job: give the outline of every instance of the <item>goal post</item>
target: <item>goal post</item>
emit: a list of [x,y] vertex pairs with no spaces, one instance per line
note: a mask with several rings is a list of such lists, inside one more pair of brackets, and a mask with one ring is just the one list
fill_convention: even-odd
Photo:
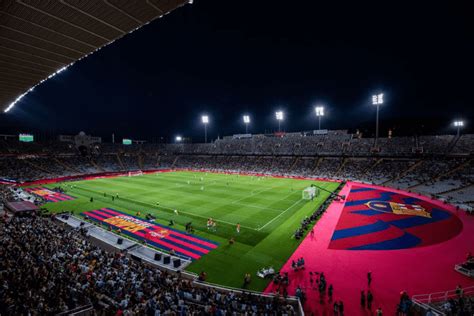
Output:
[[135,176],[139,176],[143,175],[143,173],[140,169],[139,171],[129,171],[128,174],[129,177]]
[[311,200],[315,197],[317,196],[317,191],[316,187],[312,186],[305,188],[302,192],[302,199],[305,200]]

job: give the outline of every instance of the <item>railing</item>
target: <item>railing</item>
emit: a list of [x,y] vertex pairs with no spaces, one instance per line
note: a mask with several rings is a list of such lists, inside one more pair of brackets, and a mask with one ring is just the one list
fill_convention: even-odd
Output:
[[[443,292],[438,292],[427,294],[414,295],[411,300],[417,305],[421,307],[426,310],[431,309],[435,314],[440,315],[444,315],[446,314],[435,305],[441,303],[442,303],[447,301],[452,298],[457,298],[458,296],[455,289]],[[474,296],[474,286],[463,288],[463,296]]]
[[[260,292],[238,288],[229,287],[213,283],[205,282],[194,280],[193,285],[200,287],[204,287],[211,288],[219,290],[223,292],[232,292],[240,294],[247,293],[254,295],[259,296],[270,299],[272,299],[276,296],[273,294],[267,294]],[[298,315],[304,315],[304,310],[300,300],[294,296],[289,296],[284,299],[296,305],[298,309]]]
[[57,316],[85,316],[94,315],[94,310],[92,305],[91,304],[87,304],[87,305],[82,306],[63,312],[55,315]]
[[[446,301],[450,298],[452,298],[457,297],[456,290],[448,290],[450,291],[441,292],[437,292],[428,294],[414,295],[411,299],[419,301],[423,303],[435,303],[439,302]],[[464,296],[469,296],[474,295],[474,286],[470,286],[472,287],[467,287],[463,289],[463,292]]]
[[462,264],[459,264],[455,265],[455,270],[460,273],[470,277],[474,277],[474,270],[470,270],[463,267]]

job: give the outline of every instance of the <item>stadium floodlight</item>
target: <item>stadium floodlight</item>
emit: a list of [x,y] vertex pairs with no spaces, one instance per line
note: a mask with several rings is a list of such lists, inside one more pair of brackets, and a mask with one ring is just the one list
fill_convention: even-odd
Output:
[[250,122],[250,116],[248,115],[243,115],[243,121],[246,127],[246,130],[245,132],[247,135],[248,131],[248,125]]
[[175,140],[177,141],[175,142],[181,142],[182,140],[182,136],[176,136]]
[[209,116],[207,115],[202,115],[201,118],[202,123],[204,124],[205,134],[205,143],[207,143],[207,125],[209,122]]
[[372,104],[375,105],[379,105],[383,104],[384,99],[383,101],[384,94],[382,93],[375,95],[372,96]]
[[464,128],[464,121],[460,120],[457,120],[453,122],[453,124],[457,129],[457,136],[458,138],[460,134],[460,130],[463,126]]
[[276,118],[278,122],[278,130],[280,133],[281,129],[281,121],[285,120],[284,119],[284,115],[283,111],[279,110],[281,111],[276,111],[275,114]]
[[379,131],[379,108],[384,102],[384,98],[383,100],[384,95],[385,94],[381,93],[372,96],[372,104],[376,106],[376,127],[375,146],[377,143]]
[[318,118],[319,123],[318,128],[318,130],[321,130],[321,117],[324,116],[324,106],[316,106],[315,109],[316,115]]

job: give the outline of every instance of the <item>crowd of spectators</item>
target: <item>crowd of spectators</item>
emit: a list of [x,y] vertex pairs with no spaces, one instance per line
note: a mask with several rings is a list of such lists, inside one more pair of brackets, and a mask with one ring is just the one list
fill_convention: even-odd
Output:
[[469,315],[474,315],[474,297],[465,297],[461,296],[457,298],[451,298],[445,302],[441,307],[442,311],[448,316]]
[[[56,142],[40,143],[23,143],[1,140],[0,157],[0,178],[24,181],[91,173],[168,168],[185,168],[247,172],[328,178],[359,181],[415,191],[443,198],[452,203],[469,208],[474,206],[472,195],[474,180],[474,164],[472,158],[464,154],[473,153],[474,135],[463,135],[459,138],[451,135],[380,138],[377,143],[371,138],[364,138],[359,134],[350,134],[345,131],[330,131],[323,135],[308,133],[288,133],[281,137],[273,135],[255,135],[241,138],[227,137],[205,144],[177,143],[173,144],[135,144],[128,146],[117,144],[99,144],[85,156],[69,144]],[[446,155],[447,151],[464,155]],[[372,152],[375,147],[377,153]]]
[[90,243],[82,229],[68,230],[51,219],[42,217],[14,217],[0,223],[0,258],[0,315],[52,315],[82,306],[92,306],[98,315],[193,315],[210,314],[214,315],[235,314],[296,315],[296,308],[281,297],[267,298],[253,294],[222,291],[213,288],[200,286],[178,274],[171,274],[134,261],[123,253],[108,252]]
[[[448,149],[455,153],[473,153],[474,135],[405,137],[380,139],[376,145],[372,138],[361,138],[343,131],[332,131],[325,135],[310,135],[303,133],[288,134],[284,137],[272,137],[261,135],[248,138],[224,138],[208,144],[150,144],[126,146],[104,143],[101,148],[86,156],[68,145],[56,142],[27,144],[0,140],[0,178],[23,181],[98,172],[166,168],[185,168],[318,177],[360,181],[422,192],[458,205],[474,206],[474,160],[467,155],[455,156],[445,155]],[[117,312],[126,315],[191,314],[229,312],[246,313],[295,314],[294,307],[278,298],[272,301],[254,295],[222,292],[215,289],[197,286],[191,281],[178,274],[170,274],[131,260],[124,253],[110,253],[89,243],[82,230],[67,230],[48,218],[35,217],[31,218],[11,218],[0,224],[0,315],[22,314],[43,315],[54,314],[80,306],[91,305],[99,314],[104,310]],[[458,315],[460,311],[473,312],[473,303],[471,298],[458,297],[444,303],[443,308],[448,315]],[[322,205],[312,216],[302,220],[301,226],[295,233],[295,238],[301,238],[327,205]],[[16,200],[15,192],[5,185],[0,185],[0,205],[7,200]],[[414,148],[428,154],[441,154],[437,157],[414,154]],[[409,307],[410,299],[400,301],[400,309]],[[380,155],[371,155],[375,145]],[[288,282],[284,275],[277,282]]]

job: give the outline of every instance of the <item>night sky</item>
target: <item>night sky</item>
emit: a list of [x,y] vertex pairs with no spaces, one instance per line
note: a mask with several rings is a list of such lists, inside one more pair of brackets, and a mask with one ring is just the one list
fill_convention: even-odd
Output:
[[389,126],[394,129],[394,135],[409,135],[427,133],[455,133],[450,123],[457,118],[464,118],[467,124],[465,132],[473,131],[474,36],[470,25],[471,11],[454,3],[408,3],[379,1],[370,5],[354,1],[349,4],[332,1],[265,1],[195,0],[194,4],[183,7],[95,53],[39,87],[25,98],[9,113],[0,115],[0,133],[33,132],[40,138],[56,134],[75,134],[81,131],[110,140],[113,131],[118,138],[127,137],[152,141],[171,139],[178,134],[202,141],[204,131],[199,117],[205,113],[210,115],[209,138],[243,132],[242,114],[250,114],[252,121],[250,131],[254,133],[274,131],[277,127],[274,110],[282,109],[287,117],[282,127],[288,132],[317,129],[314,105],[325,104],[327,115],[322,122],[322,127],[332,129],[360,129],[372,134],[376,112],[371,103],[372,93],[384,92],[386,104],[381,108],[382,137]]

